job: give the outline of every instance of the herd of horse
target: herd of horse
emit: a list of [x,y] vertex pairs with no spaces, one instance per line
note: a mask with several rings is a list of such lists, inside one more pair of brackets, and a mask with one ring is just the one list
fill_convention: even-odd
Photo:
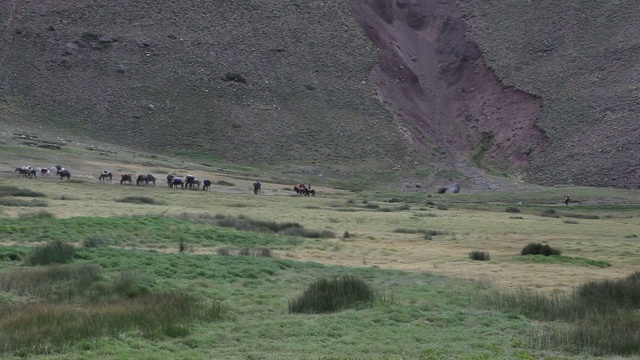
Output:
[[[198,180],[194,175],[187,175],[183,178],[175,174],[171,173],[166,176],[167,186],[172,189],[196,189],[209,190],[212,183],[211,179]],[[60,176],[62,180],[71,178],[71,172],[59,165],[49,168],[42,168],[38,167],[34,169],[30,166],[17,167],[15,170],[19,176],[26,178],[37,178],[37,174],[44,175],[55,175]],[[293,189],[298,195],[305,196],[315,196],[315,189],[311,189],[311,185],[300,184],[294,186]],[[156,186],[156,179],[151,173],[146,174],[138,174],[136,180],[136,185],[147,185],[151,183]],[[112,182],[114,176],[112,172],[108,170],[103,170],[98,177],[99,181]],[[120,184],[133,184],[133,174],[129,173],[122,173],[120,176]],[[261,183],[257,180],[253,185],[254,194],[261,194]]]
[[61,181],[65,178],[70,179],[71,175],[70,171],[58,165],[50,168],[39,168],[34,169],[30,166],[26,166],[18,167],[15,170],[19,175],[25,178],[37,178],[37,174],[44,175],[51,175],[55,173],[56,175],[61,177]]

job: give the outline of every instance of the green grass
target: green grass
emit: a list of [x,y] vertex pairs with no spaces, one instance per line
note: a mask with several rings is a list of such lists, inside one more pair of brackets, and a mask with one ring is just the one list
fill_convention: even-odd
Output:
[[[468,282],[427,274],[417,274],[374,268],[329,267],[314,263],[303,263],[268,257],[244,257],[209,255],[164,254],[154,252],[106,248],[77,249],[76,265],[9,272],[12,281],[2,281],[4,293],[33,298],[36,304],[30,308],[9,313],[0,311],[0,338],[4,339],[5,356],[19,355],[29,357],[47,351],[54,351],[72,359],[81,357],[88,350],[102,354],[110,353],[117,357],[162,353],[166,347],[174,347],[172,356],[202,359],[211,357],[209,341],[216,339],[216,356],[233,359],[245,358],[258,350],[245,344],[265,344],[259,350],[263,358],[303,358],[315,353],[336,358],[386,357],[419,358],[423,352],[444,354],[443,359],[457,359],[461,356],[495,355],[506,360],[522,349],[508,340],[519,335],[530,325],[521,320],[499,313],[473,308],[467,294],[488,291],[484,287]],[[288,302],[318,278],[333,278],[347,276],[358,277],[377,289],[393,295],[393,300],[334,314],[314,315],[288,315]],[[483,339],[471,344],[459,343],[460,337]],[[135,289],[131,282],[147,289],[133,294],[123,289]],[[486,326],[499,326],[504,330],[486,334]],[[45,308],[37,304],[45,299],[51,304]],[[35,288],[43,289],[41,293],[30,293]]]
[[[177,244],[181,241],[194,245],[209,247],[224,245],[230,245],[255,247],[260,246],[287,247],[289,243],[286,238],[271,235],[277,231],[288,235],[314,238],[333,237],[333,232],[308,230],[298,224],[288,225],[284,223],[253,221],[245,217],[223,216],[213,217],[184,215],[180,218],[151,216],[104,218],[79,217],[62,219],[56,218],[42,218],[16,219],[0,218],[0,236],[7,241],[31,242],[50,241],[64,241],[82,244],[89,237],[101,237],[108,238],[111,245],[130,246],[163,247],[170,244]],[[243,230],[234,230],[235,226]]]

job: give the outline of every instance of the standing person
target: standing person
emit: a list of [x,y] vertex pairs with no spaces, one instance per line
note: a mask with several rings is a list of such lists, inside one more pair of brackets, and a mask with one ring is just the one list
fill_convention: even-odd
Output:
[[254,190],[254,194],[258,194],[260,193],[261,183],[258,181],[257,181],[253,183]]
[[571,199],[569,195],[566,195],[564,199],[564,202],[566,206],[568,206],[570,201],[571,201]]

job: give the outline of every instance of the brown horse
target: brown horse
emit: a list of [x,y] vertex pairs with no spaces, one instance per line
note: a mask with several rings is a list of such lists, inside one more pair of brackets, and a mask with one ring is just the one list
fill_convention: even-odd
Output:
[[209,189],[211,185],[211,180],[207,179],[206,178],[203,182],[203,188],[201,189],[205,190],[209,190]]
[[120,184],[127,182],[130,184],[132,184],[132,175],[129,173],[123,173],[125,174],[121,174],[121,177]]

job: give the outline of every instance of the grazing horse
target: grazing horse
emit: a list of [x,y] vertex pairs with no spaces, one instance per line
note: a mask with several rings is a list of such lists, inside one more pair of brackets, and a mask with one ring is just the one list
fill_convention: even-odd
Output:
[[38,168],[40,167],[36,168],[36,171],[40,173],[42,177],[43,176],[46,175],[51,175],[52,173],[50,169],[46,168]]
[[150,182],[151,182],[155,185],[156,178],[151,174],[147,174],[145,175],[139,174],[136,181],[136,185],[139,185],[144,182],[145,186],[146,185]]
[[261,192],[261,183],[258,181],[257,181],[253,183],[254,195],[260,194]]
[[167,180],[167,185],[170,187],[172,187],[172,180],[177,176],[174,174],[168,174],[166,178]]
[[315,196],[316,193],[314,189],[311,189],[311,185],[309,183],[308,188],[305,184],[301,183],[301,184],[294,186],[294,190],[298,195],[305,196]]
[[199,189],[201,184],[201,181],[197,179],[194,179],[190,184],[190,188],[195,188]]
[[209,190],[209,189],[211,185],[211,180],[207,179],[206,178],[203,182],[203,188],[201,189],[205,190]]
[[132,175],[129,173],[124,173],[120,175],[122,176],[121,177],[120,184],[127,182],[130,184],[132,184]]
[[113,175],[112,174],[109,170],[103,170],[101,174],[99,176],[99,181],[107,181],[107,179],[110,183],[112,180]]
[[36,170],[32,169],[30,168],[32,167],[17,167],[14,172],[18,172],[19,174],[19,176],[21,176],[25,178],[30,178],[33,176],[34,178],[38,177],[35,175],[37,174]]
[[59,171],[58,170],[57,176],[58,174],[61,178],[62,181],[65,177],[69,180],[71,175],[69,170],[63,169]]
[[183,189],[185,188],[185,184],[181,178],[174,176],[171,181],[170,186],[170,188],[176,188],[179,186]]
[[195,176],[191,175],[187,175],[185,178],[185,187],[192,188],[194,183],[196,180]]

